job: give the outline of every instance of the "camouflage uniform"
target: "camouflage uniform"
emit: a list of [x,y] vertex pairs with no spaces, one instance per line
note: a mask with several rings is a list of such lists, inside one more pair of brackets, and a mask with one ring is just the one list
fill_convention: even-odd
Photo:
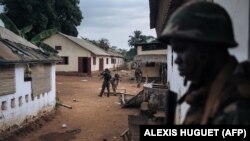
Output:
[[137,67],[135,70],[135,78],[137,83],[140,83],[141,81],[142,73],[141,69]]
[[179,100],[179,104],[186,101],[190,106],[183,124],[250,124],[250,80],[250,66],[249,62],[246,62],[239,64],[234,57],[231,57],[221,71],[218,76],[210,85],[203,86],[199,86],[195,84],[191,84],[186,94]]
[[[185,118],[183,124],[250,124],[250,65],[248,61],[240,63],[231,55],[225,62],[225,64],[215,76],[212,80],[207,83],[194,83],[192,82],[184,96],[179,100],[179,104],[186,102],[190,105]],[[176,10],[170,18],[161,35],[157,38],[164,43],[169,44],[171,39],[181,39],[205,44],[207,43],[226,48],[235,47],[238,45],[234,38],[232,23],[228,13],[219,5],[214,3],[201,1],[188,3]]]
[[110,93],[110,81],[111,77],[110,72],[108,69],[104,69],[106,70],[101,73],[101,74],[103,77],[104,81],[103,82],[101,91],[99,95],[101,97],[103,94],[106,87],[108,92],[107,94],[107,97],[109,97]]

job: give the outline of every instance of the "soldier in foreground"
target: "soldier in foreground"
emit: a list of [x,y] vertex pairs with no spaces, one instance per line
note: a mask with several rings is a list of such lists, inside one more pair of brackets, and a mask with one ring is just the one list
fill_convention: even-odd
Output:
[[239,63],[234,56],[230,56],[228,49],[237,47],[237,43],[235,40],[233,31],[232,22],[227,12],[220,5],[209,2],[200,2],[202,1],[189,3],[176,10],[170,18],[161,35],[158,39],[162,42],[171,45],[177,56],[175,62],[178,66],[179,74],[184,77],[184,85],[187,81],[191,82],[187,91],[179,100],[179,104],[186,102],[190,105],[183,123],[188,125],[193,124],[250,124],[250,65],[248,61],[246,61]]

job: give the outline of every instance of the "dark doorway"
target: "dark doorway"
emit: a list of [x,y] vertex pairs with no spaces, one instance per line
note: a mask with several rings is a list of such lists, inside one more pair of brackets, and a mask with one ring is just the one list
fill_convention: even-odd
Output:
[[91,65],[90,65],[91,63],[91,59],[87,57],[78,57],[78,72],[81,73],[90,73],[91,69]]
[[102,71],[103,70],[103,66],[104,62],[103,63],[103,58],[99,58],[99,71]]

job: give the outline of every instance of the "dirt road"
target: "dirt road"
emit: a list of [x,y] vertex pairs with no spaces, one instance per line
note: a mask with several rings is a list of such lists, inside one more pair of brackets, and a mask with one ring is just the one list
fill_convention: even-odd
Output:
[[[56,82],[57,90],[57,95],[60,100],[65,104],[72,106],[72,109],[67,108],[62,106],[57,106],[56,113],[53,119],[45,124],[40,128],[33,131],[27,135],[19,137],[18,141],[102,141],[106,139],[108,141],[122,141],[120,135],[128,126],[128,115],[134,114],[138,114],[138,109],[124,109],[119,105],[118,96],[102,97],[98,97],[102,83],[98,76],[87,77],[65,76],[57,76]],[[137,88],[135,83],[129,79],[129,75],[127,71],[123,71],[119,73],[122,77],[122,81],[119,83],[118,89],[126,89],[126,93],[128,93],[136,95],[142,88]]]

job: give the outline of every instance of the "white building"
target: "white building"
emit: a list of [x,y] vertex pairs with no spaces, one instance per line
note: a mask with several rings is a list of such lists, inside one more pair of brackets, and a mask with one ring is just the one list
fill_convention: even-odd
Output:
[[135,63],[140,66],[142,73],[142,77],[150,79],[152,81],[158,81],[163,82],[163,79],[167,79],[165,74],[166,72],[167,58],[166,53],[167,55],[167,47],[162,44],[158,42],[153,42],[149,43],[138,43],[134,45],[137,53],[135,57],[134,58]]
[[0,133],[13,126],[20,127],[26,121],[31,121],[45,114],[49,114],[55,108],[56,100],[56,88],[55,67],[55,63],[60,59],[58,55],[44,53],[37,47],[31,43],[8,30],[2,27],[0,27],[0,93]]
[[97,71],[101,71],[107,68],[114,69],[112,68],[120,67],[124,65],[124,60],[123,56],[115,54],[116,53],[109,54],[112,52],[110,51],[108,52],[106,51],[86,40],[71,36],[60,33],[58,33],[44,40],[43,42],[49,45],[58,51],[58,55],[62,57],[62,59],[63,59],[61,63],[57,64],[56,69],[57,72],[75,73],[78,74],[90,74],[93,72]]

